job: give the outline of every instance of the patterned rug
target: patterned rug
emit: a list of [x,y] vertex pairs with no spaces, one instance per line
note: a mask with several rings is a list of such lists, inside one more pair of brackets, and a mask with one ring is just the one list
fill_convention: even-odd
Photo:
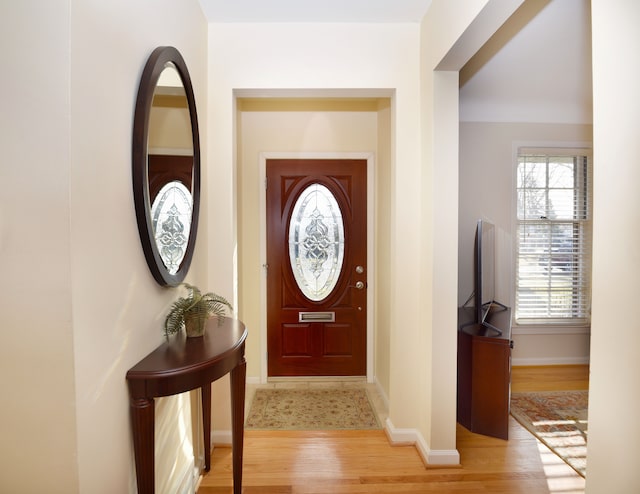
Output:
[[582,476],[584,477],[586,472],[587,428],[588,391],[566,391],[564,392],[513,393],[511,399],[511,415],[534,435]]
[[257,389],[254,396],[245,425],[245,429],[264,430],[326,430],[349,429],[381,429],[365,389],[337,388],[321,388],[303,389],[295,388],[293,389]]

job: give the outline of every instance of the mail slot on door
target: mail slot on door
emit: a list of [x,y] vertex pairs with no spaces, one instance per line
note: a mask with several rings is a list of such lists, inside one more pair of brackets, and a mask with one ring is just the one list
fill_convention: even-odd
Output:
[[335,312],[299,312],[299,322],[335,322]]

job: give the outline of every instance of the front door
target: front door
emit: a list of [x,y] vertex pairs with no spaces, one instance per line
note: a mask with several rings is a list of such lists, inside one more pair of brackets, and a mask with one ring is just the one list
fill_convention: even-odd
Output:
[[366,307],[367,267],[366,194],[367,161],[362,159],[269,159],[266,163],[267,185],[267,343],[269,376],[366,376]]

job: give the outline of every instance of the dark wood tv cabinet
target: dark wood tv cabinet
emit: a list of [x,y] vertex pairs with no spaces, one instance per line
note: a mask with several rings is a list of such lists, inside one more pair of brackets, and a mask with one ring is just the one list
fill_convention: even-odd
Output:
[[459,308],[458,314],[457,395],[457,421],[472,432],[508,440],[508,427],[510,407],[511,355],[512,344],[511,335],[511,309],[493,308],[486,321],[501,330],[502,334],[492,329],[469,323],[474,320],[474,308]]

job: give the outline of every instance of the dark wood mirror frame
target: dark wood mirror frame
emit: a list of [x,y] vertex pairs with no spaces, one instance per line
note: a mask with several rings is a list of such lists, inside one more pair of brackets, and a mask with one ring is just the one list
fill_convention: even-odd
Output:
[[[168,46],[156,48],[149,57],[142,74],[135,109],[133,129],[132,158],[132,171],[134,200],[139,233],[146,261],[155,280],[162,286],[175,286],[184,280],[192,260],[196,239],[200,200],[200,177],[201,173],[199,132],[194,94],[189,73],[184,59],[176,48]],[[149,118],[155,90],[161,73],[171,63],[179,73],[185,90],[190,118],[193,149],[193,164],[191,184],[190,188],[193,202],[190,231],[184,256],[179,268],[175,274],[170,273],[163,261],[155,241],[151,215],[151,204],[148,157]]]

